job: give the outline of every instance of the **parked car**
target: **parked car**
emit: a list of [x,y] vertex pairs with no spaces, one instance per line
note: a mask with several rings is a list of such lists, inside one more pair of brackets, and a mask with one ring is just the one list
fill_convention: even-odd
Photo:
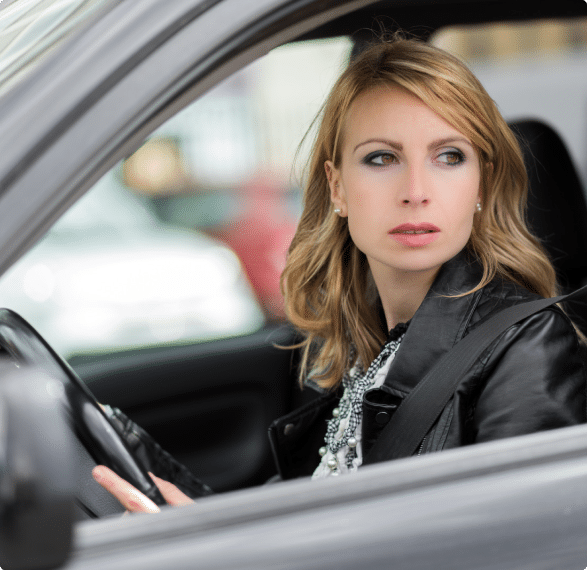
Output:
[[82,353],[106,353],[156,345],[177,344],[252,333],[264,325],[264,316],[237,256],[226,246],[200,232],[190,232],[160,223],[140,199],[127,192],[120,192],[114,173],[106,176],[59,220],[35,247],[13,266],[0,280],[0,306],[10,307],[32,323],[59,353],[67,357]]
[[[585,533],[587,526],[587,426],[579,426],[362,468],[357,474],[332,481],[295,481],[263,486],[273,471],[266,431],[271,420],[304,401],[307,395],[296,388],[296,353],[274,346],[291,344],[296,337],[286,323],[271,323],[250,334],[177,343],[142,341],[133,346],[96,344],[70,354],[69,363],[101,402],[120,407],[218,493],[184,509],[168,509],[160,515],[73,521],[73,511],[65,506],[68,485],[99,496],[86,462],[78,466],[78,443],[68,441],[58,420],[63,389],[51,379],[62,374],[67,390],[67,367],[26,324],[7,311],[0,313],[1,360],[7,367],[0,385],[0,425],[14,426],[0,432],[0,546],[10,544],[10,557],[0,548],[0,564],[5,568],[129,569],[192,568],[370,568],[523,569],[584,568],[587,564]],[[0,271],[7,272],[29,249],[33,258],[54,224],[107,180],[153,134],[164,132],[172,116],[182,117],[186,149],[210,153],[190,175],[207,193],[195,193],[198,203],[213,202],[215,215],[234,203],[212,192],[238,188],[258,168],[243,148],[256,148],[259,154],[275,152],[275,144],[253,145],[247,136],[228,147],[229,135],[213,137],[224,121],[236,126],[235,118],[192,111],[222,81],[244,82],[232,75],[266,54],[287,53],[291,74],[310,72],[309,45],[320,51],[336,44],[336,55],[322,59],[331,66],[316,77],[335,76],[349,53],[384,28],[399,26],[434,42],[452,25],[480,40],[487,25],[535,26],[542,46],[556,33],[565,37],[551,44],[574,46],[543,61],[543,67],[586,66],[587,4],[581,0],[551,2],[487,0],[255,0],[142,0],[15,0],[0,11]],[[266,120],[283,128],[265,99],[251,107],[231,95],[227,100],[253,112],[239,134]],[[530,78],[520,60],[506,92],[528,90]],[[96,282],[67,277],[68,295],[83,299]],[[575,98],[586,91],[578,73],[568,94],[562,84],[556,111],[561,117],[566,95]],[[570,148],[582,177],[587,170],[583,136]],[[586,276],[582,242],[575,254],[574,276]],[[36,273],[32,286],[47,287],[47,273]],[[578,111],[568,129],[587,129]],[[223,177],[217,187],[201,173],[214,171]],[[226,258],[228,250],[205,241],[205,245]],[[284,102],[292,88],[274,90]],[[35,429],[23,430],[29,412]],[[496,46],[508,35],[499,26]],[[214,155],[231,165],[211,164]],[[236,308],[233,319],[243,318],[245,310]],[[556,124],[565,139],[565,119]],[[205,285],[210,276],[205,270],[198,277]],[[149,237],[143,249],[156,252]],[[495,63],[506,57],[496,48]],[[248,68],[250,76],[256,76],[260,67]],[[37,426],[56,424],[44,433]],[[55,447],[54,462],[46,450]]]

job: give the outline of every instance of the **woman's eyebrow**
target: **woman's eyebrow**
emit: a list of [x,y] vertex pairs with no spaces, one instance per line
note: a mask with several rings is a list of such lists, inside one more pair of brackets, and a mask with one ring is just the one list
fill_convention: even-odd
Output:
[[355,146],[353,153],[360,147],[367,144],[372,143],[381,143],[386,145],[399,151],[403,150],[403,145],[400,143],[392,141],[387,139],[379,138],[373,138],[364,141]]
[[448,137],[435,140],[431,142],[428,146],[428,150],[441,146],[452,143],[459,142],[464,143],[472,147],[472,143],[467,139],[463,137],[454,136],[452,137]]

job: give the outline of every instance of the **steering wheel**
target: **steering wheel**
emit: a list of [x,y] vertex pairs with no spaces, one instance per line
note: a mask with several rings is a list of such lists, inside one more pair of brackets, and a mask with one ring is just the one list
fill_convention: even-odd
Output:
[[95,518],[123,512],[124,508],[106,491],[92,480],[90,471],[97,464],[106,465],[159,505],[165,505],[166,502],[148,474],[120,436],[91,392],[72,369],[48,344],[28,322],[10,309],[0,309],[0,351],[5,351],[16,366],[28,365],[41,369],[62,383],[64,387],[62,402],[68,423],[75,436],[78,459],[81,467],[78,479],[76,503],[79,508],[78,518]]

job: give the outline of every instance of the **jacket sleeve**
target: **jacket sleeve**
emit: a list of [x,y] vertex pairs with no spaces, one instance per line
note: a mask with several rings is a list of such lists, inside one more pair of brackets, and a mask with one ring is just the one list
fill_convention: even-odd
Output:
[[481,442],[557,428],[586,422],[586,379],[583,360],[585,348],[581,345],[568,317],[557,308],[550,308],[538,313],[507,330],[490,348],[482,361],[484,366],[482,375],[485,379],[473,415],[475,442]]
[[116,430],[126,443],[133,454],[146,470],[163,479],[172,483],[193,500],[214,493],[211,489],[194,476],[186,467],[175,459],[167,452],[143,429],[131,420],[120,409],[104,406],[105,411]]

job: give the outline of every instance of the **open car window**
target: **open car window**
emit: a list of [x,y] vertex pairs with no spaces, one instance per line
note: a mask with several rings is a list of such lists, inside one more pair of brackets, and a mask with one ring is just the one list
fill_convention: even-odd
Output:
[[[162,344],[192,342],[249,333],[284,317],[278,280],[300,211],[300,179],[308,145],[300,150],[298,163],[294,163],[299,144],[333,82],[348,59],[352,44],[348,37],[329,40],[300,42],[280,47],[218,85],[155,131],[136,152],[115,166],[54,227],[45,238],[0,280],[0,303],[24,315],[65,357],[91,352],[107,352]],[[463,58],[477,74],[508,120],[536,117],[554,126],[563,136],[583,178],[587,181],[587,78],[584,73],[587,56],[587,20],[445,28],[435,34],[431,41]],[[100,2],[64,2],[60,23],[74,22],[73,15]],[[32,14],[38,16],[42,3],[30,2]]]
[[0,304],[14,309],[33,324],[55,349],[66,357],[178,343],[188,343],[250,333],[269,322],[283,319],[283,307],[278,280],[300,211],[300,168],[292,170],[298,145],[348,57],[352,44],[346,37],[332,40],[295,43],[279,48],[218,85],[156,130],[135,153],[120,162],[60,219],[42,241],[5,274],[0,282]]

